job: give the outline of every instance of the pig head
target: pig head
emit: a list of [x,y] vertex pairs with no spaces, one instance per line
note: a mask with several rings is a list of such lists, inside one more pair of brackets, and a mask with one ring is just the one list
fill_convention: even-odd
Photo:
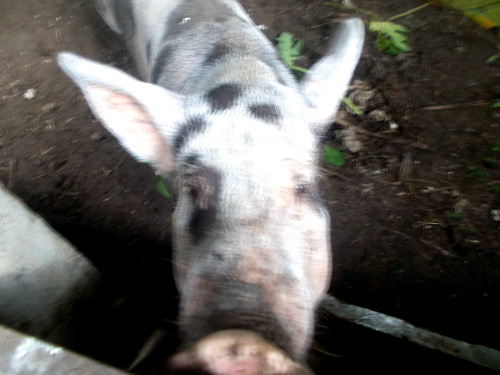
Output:
[[357,63],[362,48],[364,28],[360,20],[352,18],[342,24],[325,56],[298,83],[281,62],[273,48],[236,1],[226,0],[118,1],[97,1],[100,13],[113,30],[121,34],[137,64],[141,81],[121,71],[68,53],[59,54],[59,64],[81,89],[93,112],[133,156],[151,165],[174,182],[178,199],[173,221],[175,279],[181,297],[179,323],[185,349],[170,361],[170,370],[196,369],[215,374],[275,374],[308,373],[302,363],[312,340],[315,308],[329,286],[331,263],[329,214],[321,200],[317,185],[321,138],[334,116]]

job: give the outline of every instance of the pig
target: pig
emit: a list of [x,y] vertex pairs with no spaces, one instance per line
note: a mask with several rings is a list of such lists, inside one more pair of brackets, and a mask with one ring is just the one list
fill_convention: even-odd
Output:
[[355,18],[342,22],[325,56],[298,82],[281,61],[273,46],[259,30],[236,0],[99,0],[96,7],[110,28],[122,36],[136,64],[140,80],[114,68],[65,52],[58,56],[59,65],[80,88],[93,112],[126,149],[139,160],[148,163],[173,182],[177,197],[173,221],[173,272],[180,296],[179,329],[183,344],[179,352],[168,361],[165,367],[168,372],[223,374],[309,374],[305,361],[313,337],[315,309],[329,286],[331,269],[330,222],[328,212],[319,194],[317,182],[322,137],[332,122],[361,54],[365,29],[360,19]]

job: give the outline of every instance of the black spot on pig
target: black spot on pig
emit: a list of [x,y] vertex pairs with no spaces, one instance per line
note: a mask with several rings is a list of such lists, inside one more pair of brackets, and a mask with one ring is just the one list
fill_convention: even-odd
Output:
[[213,111],[220,111],[228,109],[236,105],[238,100],[242,95],[243,91],[241,87],[235,84],[223,84],[211,90],[205,95],[206,99],[211,107]]
[[191,218],[189,222],[189,231],[192,236],[194,243],[198,243],[202,239],[204,238],[204,234],[209,230],[212,225],[212,220],[215,215],[215,208],[203,209],[196,207],[192,214]]
[[195,117],[190,119],[185,123],[181,125],[179,131],[175,137],[174,142],[174,149],[177,154],[185,143],[193,136],[202,132],[206,129],[206,122],[200,117]]
[[203,238],[204,234],[216,225],[214,221],[219,198],[219,194],[221,182],[221,177],[219,173],[212,168],[208,167],[200,167],[190,176],[186,180],[184,184],[193,203],[193,209],[189,223],[189,230],[195,242]]
[[223,57],[229,52],[229,47],[226,43],[220,42],[218,42],[206,56],[205,60],[203,65],[211,65],[215,63]]
[[280,112],[276,106],[267,104],[254,104],[249,107],[249,112],[256,118],[268,122],[273,123],[277,123],[281,120],[282,116]]
[[169,60],[171,60],[174,55],[174,48],[170,45],[166,45],[157,56],[153,65],[151,81],[156,84],[159,79],[164,68],[168,66]]
[[196,154],[189,154],[191,155],[187,155],[183,160],[182,163],[185,168],[199,168],[200,166],[201,160],[200,155]]

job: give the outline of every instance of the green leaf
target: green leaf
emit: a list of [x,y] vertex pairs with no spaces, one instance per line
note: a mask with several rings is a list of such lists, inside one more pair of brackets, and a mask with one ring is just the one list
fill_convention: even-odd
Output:
[[442,4],[462,11],[465,15],[473,20],[485,29],[491,29],[500,26],[500,0],[439,0],[438,2]]
[[489,57],[485,62],[486,64],[490,64],[497,60],[499,57],[500,59],[500,52],[497,53]]
[[500,142],[493,142],[491,146],[491,149],[489,149],[493,152],[497,152],[500,151]]
[[[276,38],[277,43],[276,48],[281,58],[289,69],[293,70],[299,73],[297,78],[300,78],[300,73],[307,73],[309,69],[307,69],[294,65],[295,60],[301,57],[300,52],[303,45],[303,41],[298,41],[294,43],[294,39],[293,35],[287,32],[282,32],[278,38]],[[361,115],[363,112],[353,103],[349,99],[344,97],[343,100],[346,105],[356,114]]]
[[303,43],[301,40],[294,42],[294,38],[293,35],[287,32],[282,32],[278,38],[276,38],[277,43],[276,48],[278,52],[282,59],[289,68],[295,69],[299,67],[295,67],[294,63],[297,59],[301,57],[300,53]]
[[482,171],[478,169],[473,169],[465,176],[469,178],[482,179],[485,177],[485,173]]
[[163,196],[169,199],[172,198],[172,195],[169,191],[166,185],[162,179],[161,177],[157,177],[155,181],[155,185],[158,192]]
[[341,166],[346,163],[345,162],[345,158],[343,153],[339,150],[333,148],[326,145],[324,145],[323,159],[328,163],[333,165],[336,166]]
[[408,29],[403,26],[393,22],[385,21],[372,21],[369,25],[370,31],[378,33],[377,39],[375,43],[377,47],[384,52],[393,55],[408,51],[409,47]]
[[492,108],[496,108],[500,107],[500,99],[496,99],[498,100],[494,100],[490,106]]
[[357,106],[348,98],[347,97],[343,97],[343,99],[342,99],[345,105],[354,113],[358,115],[362,115],[363,113],[363,111]]
[[495,164],[495,160],[491,157],[486,157],[482,159],[483,162],[489,166],[491,166]]

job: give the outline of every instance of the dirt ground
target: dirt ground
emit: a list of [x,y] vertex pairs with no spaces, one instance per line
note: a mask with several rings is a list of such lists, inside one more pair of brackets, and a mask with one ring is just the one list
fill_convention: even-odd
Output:
[[[430,6],[396,21],[410,29],[411,50],[394,58],[374,48],[374,35],[369,34],[350,94],[366,113],[360,117],[343,111],[326,141],[345,152],[346,162],[342,167],[324,166],[324,194],[331,213],[334,268],[330,293],[343,300],[404,319],[414,325],[468,342],[500,349],[500,228],[491,213],[500,209],[500,154],[492,145],[500,142],[499,111],[489,105],[500,96],[499,61],[487,65],[485,61],[497,52],[498,39],[454,10]],[[169,348],[175,346],[176,293],[170,270],[170,216],[175,204],[156,192],[154,172],[147,166],[134,161],[94,119],[80,93],[55,65],[55,54],[65,49],[133,72],[132,64],[120,40],[104,25],[88,0],[2,0],[0,7],[0,180],[83,251],[105,275],[114,294],[121,296],[105,316],[99,316],[91,332],[73,348],[122,368],[131,362],[144,339],[156,328],[166,328]],[[415,369],[464,369],[466,365],[329,318],[321,321],[318,343],[312,351],[312,365],[320,373],[348,373],[353,369],[379,369],[391,373]],[[307,68],[324,53],[329,35],[339,20],[353,13],[317,0],[241,1],[252,17],[271,40],[285,30],[304,40],[303,57],[296,63]],[[422,4],[416,0],[353,0],[359,8],[377,13],[385,19]],[[476,374],[482,369],[471,367]]]

